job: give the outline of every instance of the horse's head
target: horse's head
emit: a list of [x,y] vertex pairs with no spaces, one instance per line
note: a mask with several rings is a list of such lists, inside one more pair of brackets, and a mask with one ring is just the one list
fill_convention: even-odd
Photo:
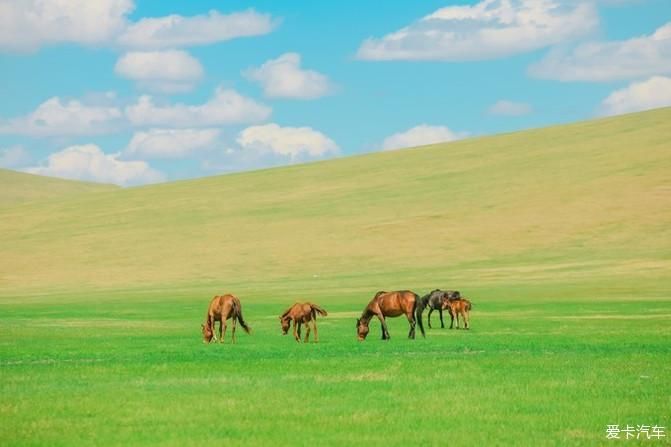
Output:
[[456,291],[448,291],[448,299],[452,299],[452,300],[461,298],[461,296],[460,292],[455,290]]
[[362,321],[362,319],[357,319],[357,336],[359,341],[364,341],[369,331],[369,326],[367,321]]
[[214,335],[213,329],[208,325],[210,324],[202,324],[201,327],[203,338],[203,342],[206,343],[210,343]]
[[282,335],[287,335],[287,334],[289,330],[291,321],[290,318],[285,318],[287,317],[280,316],[281,325],[282,329]]

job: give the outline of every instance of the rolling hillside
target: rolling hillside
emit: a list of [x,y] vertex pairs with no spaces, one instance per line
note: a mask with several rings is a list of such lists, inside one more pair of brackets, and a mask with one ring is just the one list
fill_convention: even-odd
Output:
[[6,207],[34,200],[49,199],[60,199],[66,197],[70,197],[82,193],[117,190],[118,186],[86,182],[73,181],[30,174],[4,169],[0,169],[0,207]]
[[[314,278],[317,287],[375,286],[375,274],[392,275],[400,285],[447,283],[455,280],[468,285],[536,283],[548,289],[553,282],[604,283],[604,294],[620,288],[654,294],[662,284],[667,290],[671,260],[671,108],[642,113],[405,150],[364,155],[302,165],[128,189],[119,189],[50,200],[33,201],[0,207],[0,292],[56,287],[102,287],[221,284]],[[13,180],[4,170],[0,180],[15,190],[2,196],[39,196],[20,174]],[[95,187],[72,183],[74,191]],[[44,189],[55,191],[55,183]]]

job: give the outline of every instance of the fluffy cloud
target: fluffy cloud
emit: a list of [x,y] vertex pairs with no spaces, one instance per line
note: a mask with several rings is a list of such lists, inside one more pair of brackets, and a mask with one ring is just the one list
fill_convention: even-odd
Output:
[[19,146],[11,146],[11,147],[0,149],[0,167],[7,168],[17,168],[21,167],[26,166],[32,161],[32,157],[23,147]]
[[659,76],[655,76],[644,81],[638,82],[634,82],[625,88],[613,92],[606,98],[602,102],[600,108],[600,114],[605,115],[614,115],[656,108],[660,107],[671,106],[671,78]]
[[259,82],[263,87],[265,96],[272,97],[306,99],[318,98],[329,94],[333,88],[328,78],[317,71],[300,69],[301,57],[296,53],[285,53],[277,58],[266,62],[259,67],[247,70],[244,74],[248,79]]
[[151,49],[180,48],[188,46],[209,44],[241,37],[267,34],[275,28],[276,23],[268,14],[260,14],[252,10],[227,14],[222,14],[213,10],[206,15],[187,17],[177,15],[155,18],[145,18],[129,26],[119,38],[119,42],[122,46],[134,48]]
[[580,44],[570,52],[559,50],[551,51],[542,61],[529,67],[529,74],[538,78],[566,81],[608,81],[640,78],[657,74],[664,74],[671,73],[671,21],[656,30],[653,34],[621,41],[603,42],[592,42]]
[[174,50],[166,51],[130,52],[123,55],[117,62],[115,66],[115,72],[122,77],[139,82],[142,88],[166,92],[182,92],[191,90],[195,83],[203,76],[203,69],[199,61],[184,51]]
[[320,157],[338,152],[339,148],[335,142],[320,132],[308,127],[281,127],[274,123],[265,125],[249,127],[240,132],[237,142],[243,149],[276,154],[296,160],[302,157],[307,158]]
[[126,16],[134,8],[132,0],[11,0],[0,0],[0,50],[19,51],[33,51],[42,45],[67,42],[81,43],[87,45],[99,45],[111,41],[127,25]]
[[358,50],[358,58],[368,60],[434,60],[455,61],[492,59],[530,51],[556,44],[586,34],[598,26],[598,16],[594,5],[589,2],[560,2],[552,0],[484,0],[472,6],[451,6],[440,9],[412,24],[381,38],[371,38],[365,41]]
[[210,147],[216,142],[221,132],[216,129],[152,129],[145,132],[136,132],[123,153],[124,157],[131,158],[181,158],[186,156],[197,150]]
[[177,15],[153,18],[145,18],[133,23],[127,18],[134,8],[134,0],[0,0],[0,51],[33,51],[44,45],[63,43],[76,43],[85,45],[114,46],[136,49],[164,49],[209,44],[241,37],[269,34],[279,22],[267,14],[261,14],[251,10],[226,14],[212,10],[208,14],[188,17]]
[[43,175],[79,180],[92,181],[104,183],[112,183],[125,186],[159,182],[165,179],[161,173],[153,169],[145,161],[122,161],[118,159],[119,154],[107,155],[97,146],[93,144],[71,146],[48,157],[46,166],[27,168],[26,172]]
[[506,100],[500,100],[488,108],[488,113],[492,115],[511,116],[519,116],[526,115],[532,112],[532,108],[530,104],[517,102]]
[[396,133],[388,137],[382,142],[382,150],[390,150],[438,143],[452,141],[463,138],[466,134],[457,133],[444,126],[434,126],[422,124],[409,129],[404,132]]
[[126,115],[131,123],[136,126],[182,127],[209,127],[221,125],[257,122],[267,119],[271,113],[270,108],[251,99],[243,96],[233,90],[218,88],[215,92],[214,97],[204,104],[196,105],[187,105],[179,103],[170,105],[156,105],[151,97],[146,95],[140,97],[136,103],[125,108]]
[[95,105],[85,104],[77,100],[65,101],[58,97],[53,97],[38,106],[36,110],[26,116],[0,121],[0,134],[13,134],[35,136],[95,135],[109,133],[117,129],[122,122],[123,114],[117,107],[109,105]]

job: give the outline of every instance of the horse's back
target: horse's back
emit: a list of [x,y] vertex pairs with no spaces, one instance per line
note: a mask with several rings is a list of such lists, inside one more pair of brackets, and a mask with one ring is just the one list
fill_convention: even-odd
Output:
[[213,316],[217,318],[225,313],[227,318],[230,310],[236,303],[236,301],[239,306],[239,299],[235,296],[231,294],[216,295],[211,301],[208,311],[209,315]]
[[418,297],[414,292],[407,290],[388,292],[383,294],[379,294],[374,298],[382,313],[387,316],[398,316],[413,311],[416,306],[416,304]]
[[464,297],[460,297],[462,298],[451,300],[446,300],[446,304],[450,307],[450,309],[454,311],[463,313],[471,310],[472,306],[471,302]]

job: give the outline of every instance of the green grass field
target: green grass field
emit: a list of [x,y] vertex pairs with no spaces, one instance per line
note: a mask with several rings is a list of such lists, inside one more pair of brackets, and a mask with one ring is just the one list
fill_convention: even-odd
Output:
[[[1,445],[197,445],[225,442],[234,445],[420,445],[667,445],[671,436],[671,123],[671,108],[602,120],[312,164],[129,189],[79,191],[29,200],[13,200],[7,191],[0,210],[0,436]],[[382,342],[377,322],[365,343],[356,342],[355,319],[376,291],[408,288],[422,294],[436,287],[459,289],[474,302],[471,331],[440,330],[436,314],[426,339],[407,340],[407,321],[390,319],[391,341]],[[238,332],[238,345],[202,345],[199,329],[212,294],[236,292],[253,335]],[[295,300],[313,300],[327,309],[330,316],[319,320],[320,343],[303,345],[281,335],[277,316]],[[606,441],[606,425],[664,425],[666,439]],[[39,177],[31,178],[34,195],[50,189]]]

